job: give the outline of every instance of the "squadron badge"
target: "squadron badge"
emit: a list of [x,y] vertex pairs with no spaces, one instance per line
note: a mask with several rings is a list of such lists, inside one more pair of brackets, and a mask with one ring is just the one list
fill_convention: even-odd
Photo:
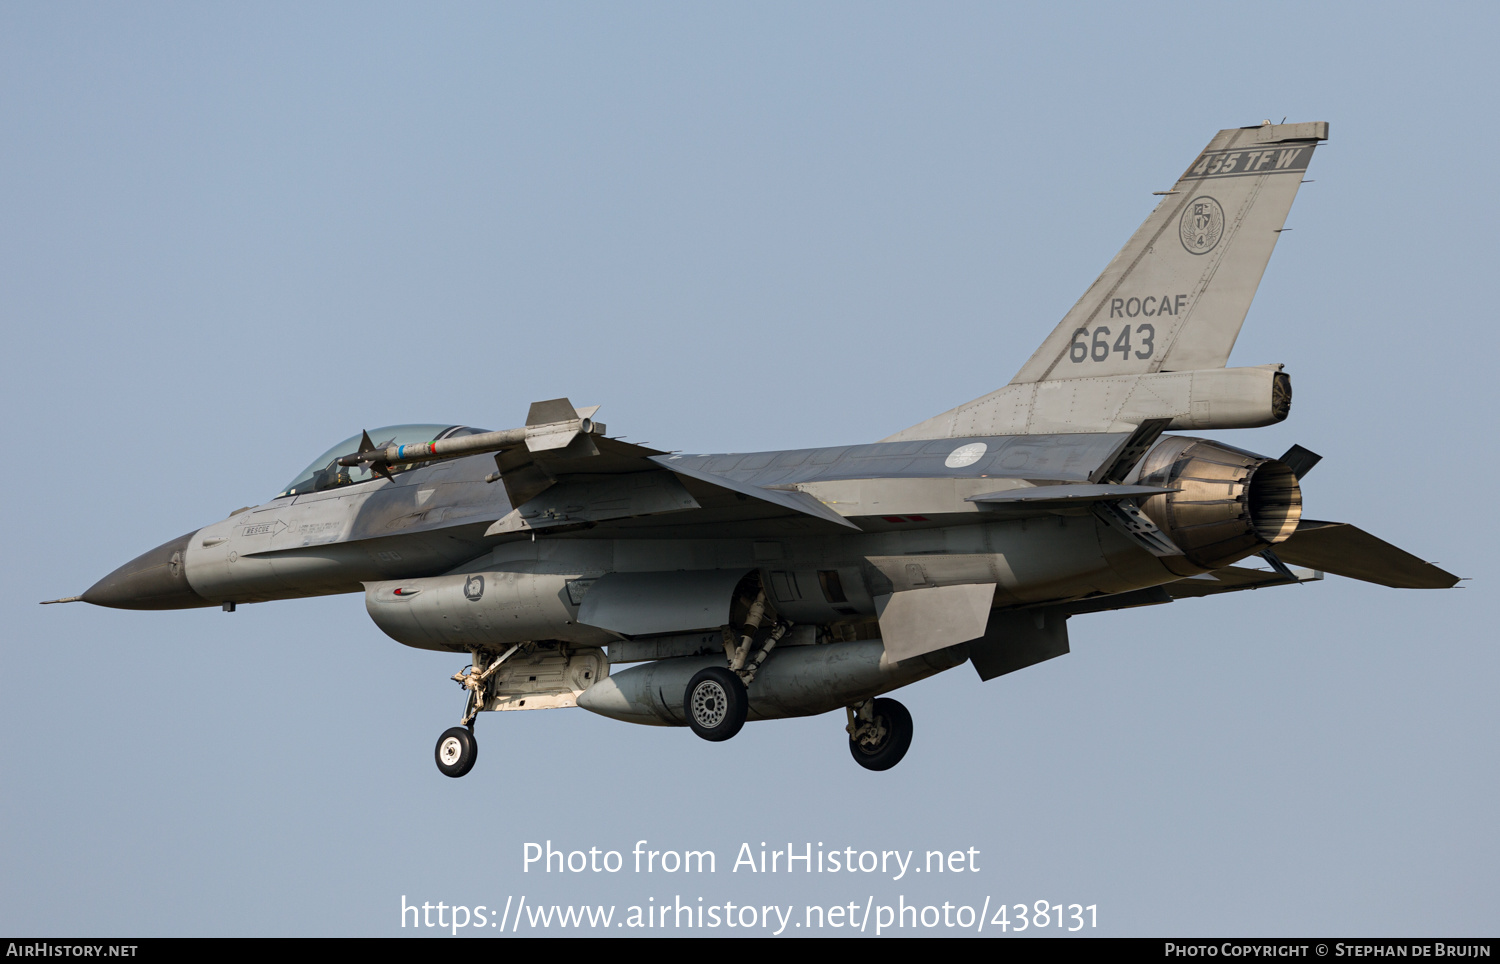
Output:
[[1225,218],[1222,208],[1213,197],[1201,196],[1192,200],[1182,214],[1179,224],[1179,232],[1182,245],[1190,253],[1196,255],[1206,254],[1215,248],[1224,233]]
[[482,575],[475,574],[468,577],[465,584],[464,591],[466,597],[471,601],[476,601],[480,599],[484,592],[484,579]]

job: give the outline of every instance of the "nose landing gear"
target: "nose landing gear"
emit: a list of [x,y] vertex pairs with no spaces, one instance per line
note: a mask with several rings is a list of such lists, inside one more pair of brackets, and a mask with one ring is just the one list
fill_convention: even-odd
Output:
[[491,679],[499,668],[521,648],[517,643],[511,646],[505,653],[491,660],[480,652],[475,651],[473,664],[451,677],[467,691],[466,709],[460,726],[448,729],[440,737],[435,750],[437,766],[444,775],[454,778],[465,776],[473,767],[477,756],[477,743],[473,731],[473,720],[483,710],[490,691]]
[[461,726],[450,728],[440,736],[435,749],[435,757],[438,768],[444,775],[454,778],[465,776],[473,767],[477,756],[477,743],[471,728]]

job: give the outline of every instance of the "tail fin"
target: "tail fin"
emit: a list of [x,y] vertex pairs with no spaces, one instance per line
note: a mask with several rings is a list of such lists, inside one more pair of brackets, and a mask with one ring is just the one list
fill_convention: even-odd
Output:
[[1012,380],[1012,384],[1071,378],[1224,368],[1317,142],[1328,137],[1326,121],[1222,130],[1215,136],[1065,318]]
[[1328,136],[1326,121],[1220,130],[1107,267],[1006,387],[891,436],[889,440],[981,434],[1125,431],[1145,418],[1170,417],[1172,428],[1230,428],[1269,424],[1285,417],[1290,397],[1289,382],[1278,366],[1225,370],[1225,365],[1317,143]]

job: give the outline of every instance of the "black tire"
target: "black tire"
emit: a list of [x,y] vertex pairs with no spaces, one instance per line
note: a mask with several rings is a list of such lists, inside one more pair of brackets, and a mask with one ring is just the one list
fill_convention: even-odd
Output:
[[850,737],[850,754],[862,767],[874,771],[884,771],[896,766],[903,758],[910,746],[913,734],[913,723],[911,715],[904,705],[894,699],[880,698],[874,701],[873,714],[878,722],[884,725],[887,733],[882,741],[873,745],[864,745]]
[[694,675],[687,686],[684,697],[684,713],[693,732],[703,739],[714,742],[725,741],[736,735],[745,723],[748,712],[748,694],[739,676],[725,667],[709,667]]
[[439,770],[448,777],[457,778],[464,776],[473,768],[477,757],[477,743],[471,731],[465,727],[454,727],[447,730],[440,736],[435,749],[435,758]]

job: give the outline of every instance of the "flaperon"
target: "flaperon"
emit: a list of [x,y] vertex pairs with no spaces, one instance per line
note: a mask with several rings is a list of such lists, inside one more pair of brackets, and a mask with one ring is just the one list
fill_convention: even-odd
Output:
[[689,726],[705,740],[728,740],[748,721],[846,710],[849,747],[858,763],[876,771],[896,765],[913,738],[910,713],[884,693],[968,661],[984,681],[1069,652],[1069,616],[1319,579],[1326,572],[1398,588],[1452,587],[1455,577],[1348,524],[1304,519],[1300,481],[1320,458],[1299,445],[1275,459],[1207,439],[1162,433],[1254,428],[1287,419],[1293,395],[1283,366],[1224,367],[1325,123],[1270,124],[1220,131],[1008,385],[874,443],[749,454],[675,455],[612,438],[594,412],[561,398],[532,404],[523,427],[494,432],[462,426],[400,425],[360,433],[322,453],[271,500],[163,544],[112,572],[75,600],[130,610],[222,606],[359,591],[376,626],[407,646],[468,655],[470,664],[454,676],[468,694],[461,724],[440,736],[435,755],[442,773],[461,777],[475,762],[474,719],[480,711],[575,707],[633,723]]

